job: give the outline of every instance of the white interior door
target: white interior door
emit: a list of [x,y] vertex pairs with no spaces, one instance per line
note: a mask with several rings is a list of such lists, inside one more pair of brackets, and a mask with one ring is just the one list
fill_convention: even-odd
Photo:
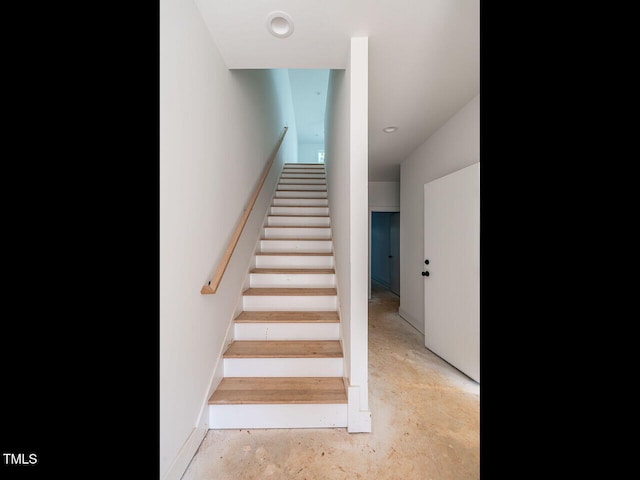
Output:
[[480,263],[479,259],[480,231],[480,163],[475,164],[425,184],[424,189],[424,260],[430,262],[424,265],[424,271],[430,273],[424,277],[425,320],[425,346],[474,380],[480,383],[480,342],[479,313]]

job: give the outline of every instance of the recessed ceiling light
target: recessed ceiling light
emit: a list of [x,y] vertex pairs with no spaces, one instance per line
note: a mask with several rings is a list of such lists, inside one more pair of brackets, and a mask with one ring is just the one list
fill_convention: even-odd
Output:
[[294,27],[292,19],[287,13],[279,11],[273,11],[267,17],[267,21],[266,23],[268,31],[273,35],[280,38],[284,38],[289,36],[293,33]]
[[396,126],[390,126],[383,128],[383,130],[386,133],[392,133],[398,130],[398,127]]

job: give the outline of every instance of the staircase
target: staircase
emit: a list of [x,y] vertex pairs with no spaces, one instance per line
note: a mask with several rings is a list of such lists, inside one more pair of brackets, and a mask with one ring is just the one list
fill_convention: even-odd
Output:
[[223,355],[224,378],[209,400],[210,429],[347,427],[347,397],[343,374],[343,356],[340,340],[334,263],[324,164],[285,164],[271,206],[255,260],[255,267],[249,273],[249,288],[243,292],[241,313],[234,319],[234,340]]

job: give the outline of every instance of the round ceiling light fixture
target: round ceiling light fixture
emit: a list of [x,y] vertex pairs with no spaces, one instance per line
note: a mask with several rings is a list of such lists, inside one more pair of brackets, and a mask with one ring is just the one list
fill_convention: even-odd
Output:
[[386,133],[393,133],[397,131],[398,129],[398,127],[396,126],[388,126],[382,129]]
[[268,31],[273,35],[280,38],[285,38],[291,35],[294,30],[294,25],[290,15],[281,11],[273,11],[267,17],[267,21],[266,23]]

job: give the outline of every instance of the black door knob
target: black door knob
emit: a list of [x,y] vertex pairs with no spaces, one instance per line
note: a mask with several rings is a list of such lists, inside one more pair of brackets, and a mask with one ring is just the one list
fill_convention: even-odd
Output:
[[425,261],[426,266],[427,265],[429,264],[429,260],[427,258]]
[[423,272],[422,271],[422,276],[429,276],[429,272],[427,271]]

